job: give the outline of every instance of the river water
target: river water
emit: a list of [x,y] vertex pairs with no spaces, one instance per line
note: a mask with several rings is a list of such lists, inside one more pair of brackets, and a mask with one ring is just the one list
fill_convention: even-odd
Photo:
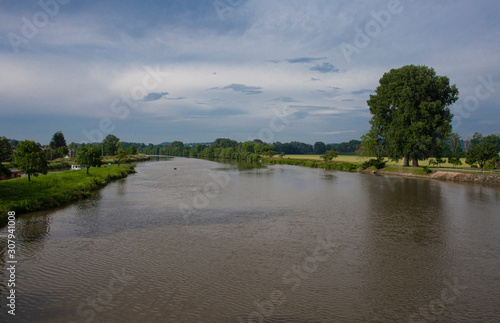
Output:
[[195,159],[174,158],[170,160],[138,164],[136,174],[110,184],[90,198],[57,210],[28,214],[18,219],[16,225],[16,316],[7,314],[7,246],[5,238],[1,239],[0,269],[1,285],[0,322],[139,322],[500,322],[500,188],[496,186],[463,184],[397,177],[386,177],[279,165],[260,168],[252,168]]

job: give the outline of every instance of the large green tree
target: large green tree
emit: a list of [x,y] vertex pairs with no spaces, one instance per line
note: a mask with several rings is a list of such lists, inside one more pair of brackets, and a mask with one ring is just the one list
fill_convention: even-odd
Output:
[[104,155],[108,156],[112,156],[116,155],[119,148],[118,145],[120,139],[114,135],[110,134],[106,136],[107,137],[103,140],[104,150]]
[[12,146],[7,138],[3,137],[1,138],[0,139],[0,162],[6,161],[10,161],[12,154]]
[[14,153],[14,158],[15,160],[14,165],[21,170],[24,174],[28,175],[28,181],[31,181],[31,176],[37,176],[41,173],[42,174],[47,174],[47,163],[46,156],[44,152],[38,144],[33,141],[28,140],[24,140],[18,144]]
[[99,148],[90,144],[81,146],[77,150],[77,161],[81,166],[86,168],[88,175],[90,167],[101,167],[101,158]]
[[59,131],[54,134],[50,143],[50,148],[55,149],[56,149],[60,147],[66,147],[67,145],[65,138],[62,132],[60,131]]
[[370,122],[373,133],[380,137],[374,139],[384,143],[388,157],[394,160],[404,158],[404,166],[409,166],[409,160],[412,159],[412,166],[418,166],[418,161],[430,157],[439,147],[439,143],[447,138],[451,132],[451,121],[453,116],[449,108],[458,98],[458,88],[454,85],[450,85],[449,78],[445,76],[437,76],[433,68],[425,66],[408,65],[397,69],[393,69],[383,75],[379,82],[380,84],[367,102],[372,116]]

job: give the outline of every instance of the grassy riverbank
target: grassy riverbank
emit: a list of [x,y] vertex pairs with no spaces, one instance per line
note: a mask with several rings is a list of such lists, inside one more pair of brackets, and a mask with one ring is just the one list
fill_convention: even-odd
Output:
[[129,165],[112,165],[110,166],[90,169],[90,174],[86,175],[86,169],[75,171],[63,171],[51,173],[37,177],[33,177],[31,182],[25,177],[4,181],[0,181],[0,226],[5,225],[8,211],[14,211],[18,214],[57,207],[82,198],[88,197],[95,190],[104,186],[112,180],[123,178],[129,174],[135,172],[133,166]]
[[[58,158],[60,159],[55,159],[49,162],[48,166],[49,170],[59,170],[70,169],[72,164],[78,164],[75,158]],[[133,163],[150,160],[150,156],[143,154],[138,154],[134,155],[127,155],[120,163]],[[118,156],[102,156],[101,160],[103,164],[118,164]],[[15,168],[14,164],[9,164],[9,167]]]
[[[422,165],[422,167],[405,167],[401,165],[388,165],[382,169],[378,169],[373,166],[367,168],[363,168],[363,159],[353,156],[338,156],[339,160],[326,163],[319,159],[319,156],[291,155],[287,155],[286,159],[277,157],[271,158],[263,158],[261,159],[264,164],[281,164],[301,166],[331,170],[350,171],[356,171],[367,174],[390,175],[397,175],[407,177],[418,177],[461,182],[487,183],[500,184],[500,174],[486,171],[482,173],[468,169],[459,168],[439,169],[432,168],[426,165]],[[357,160],[359,162],[351,162],[341,161],[344,157],[353,157],[349,159],[353,161]],[[458,173],[457,170],[465,170],[465,172]],[[318,158],[306,158],[308,157],[318,157]],[[302,158],[293,158],[299,156]]]
[[335,161],[325,163],[325,162],[318,159],[316,160],[305,159],[285,158],[261,158],[262,162],[266,164],[281,164],[302,166],[316,168],[321,168],[329,170],[354,171],[361,168],[361,164],[353,163],[349,162]]

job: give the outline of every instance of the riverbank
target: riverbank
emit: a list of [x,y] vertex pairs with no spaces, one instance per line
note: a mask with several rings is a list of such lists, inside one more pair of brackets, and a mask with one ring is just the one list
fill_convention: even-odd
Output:
[[[75,158],[60,158],[49,161],[48,168],[50,170],[69,170],[72,164],[78,164]],[[138,154],[134,155],[127,155],[124,159],[120,161],[121,164],[126,163],[133,163],[145,161],[149,161],[151,159],[148,155],[142,154]],[[118,164],[118,160],[117,156],[102,156],[101,160],[103,164]],[[12,164],[11,167],[15,167]]]
[[16,215],[29,212],[53,208],[90,196],[95,190],[105,186],[108,182],[125,177],[135,172],[133,165],[111,165],[106,167],[92,168],[87,176],[86,169],[75,171],[70,170],[51,173],[32,178],[31,182],[25,177],[0,182],[0,227],[7,223],[7,215],[8,211],[15,211]]
[[440,171],[434,172],[431,168],[425,167],[415,167],[417,168],[398,166],[389,166],[378,170],[374,167],[363,169],[362,164],[339,161],[325,162],[318,160],[287,158],[285,159],[268,158],[262,159],[262,163],[269,164],[282,164],[302,166],[314,168],[321,168],[329,170],[351,171],[349,172],[357,171],[364,174],[385,175],[400,176],[405,177],[434,179],[438,180],[459,182],[480,183],[500,184],[500,175],[496,174],[468,173],[464,173],[451,171]]

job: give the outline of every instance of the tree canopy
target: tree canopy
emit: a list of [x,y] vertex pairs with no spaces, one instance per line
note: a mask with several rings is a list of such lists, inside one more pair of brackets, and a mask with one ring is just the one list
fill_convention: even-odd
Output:
[[118,146],[120,139],[114,135],[110,134],[108,135],[107,135],[103,141],[103,145],[104,155],[108,156],[112,156],[116,155],[119,147]]
[[0,139],[0,162],[7,161],[8,161],[11,159],[12,151],[12,146],[7,138],[3,137],[1,138]]
[[471,165],[477,163],[481,169],[485,167],[486,162],[493,159],[497,157],[500,151],[500,136],[494,134],[484,137],[479,133],[475,133],[471,141],[471,145],[467,152],[467,156],[466,163]]
[[14,152],[15,166],[21,170],[24,174],[28,175],[28,181],[31,181],[31,176],[37,176],[41,173],[42,174],[47,174],[47,163],[46,156],[44,152],[38,144],[33,141],[26,140],[19,143],[16,148],[16,151]]
[[77,153],[77,160],[81,166],[86,168],[88,175],[90,167],[101,167],[101,158],[99,148],[90,144],[82,146],[78,148]]
[[54,134],[50,143],[50,148],[55,149],[56,149],[60,147],[66,147],[67,145],[65,138],[62,132],[60,131],[59,131]]
[[371,133],[368,137],[375,142],[383,142],[388,157],[394,160],[404,158],[404,165],[409,167],[409,159],[412,159],[412,166],[418,166],[418,160],[426,159],[439,150],[441,141],[447,139],[452,130],[451,123],[453,115],[448,107],[458,100],[458,88],[454,85],[450,85],[449,78],[445,76],[438,76],[432,67],[409,65],[397,69],[393,69],[383,75],[379,82],[380,84],[367,102],[372,116],[371,123]]

